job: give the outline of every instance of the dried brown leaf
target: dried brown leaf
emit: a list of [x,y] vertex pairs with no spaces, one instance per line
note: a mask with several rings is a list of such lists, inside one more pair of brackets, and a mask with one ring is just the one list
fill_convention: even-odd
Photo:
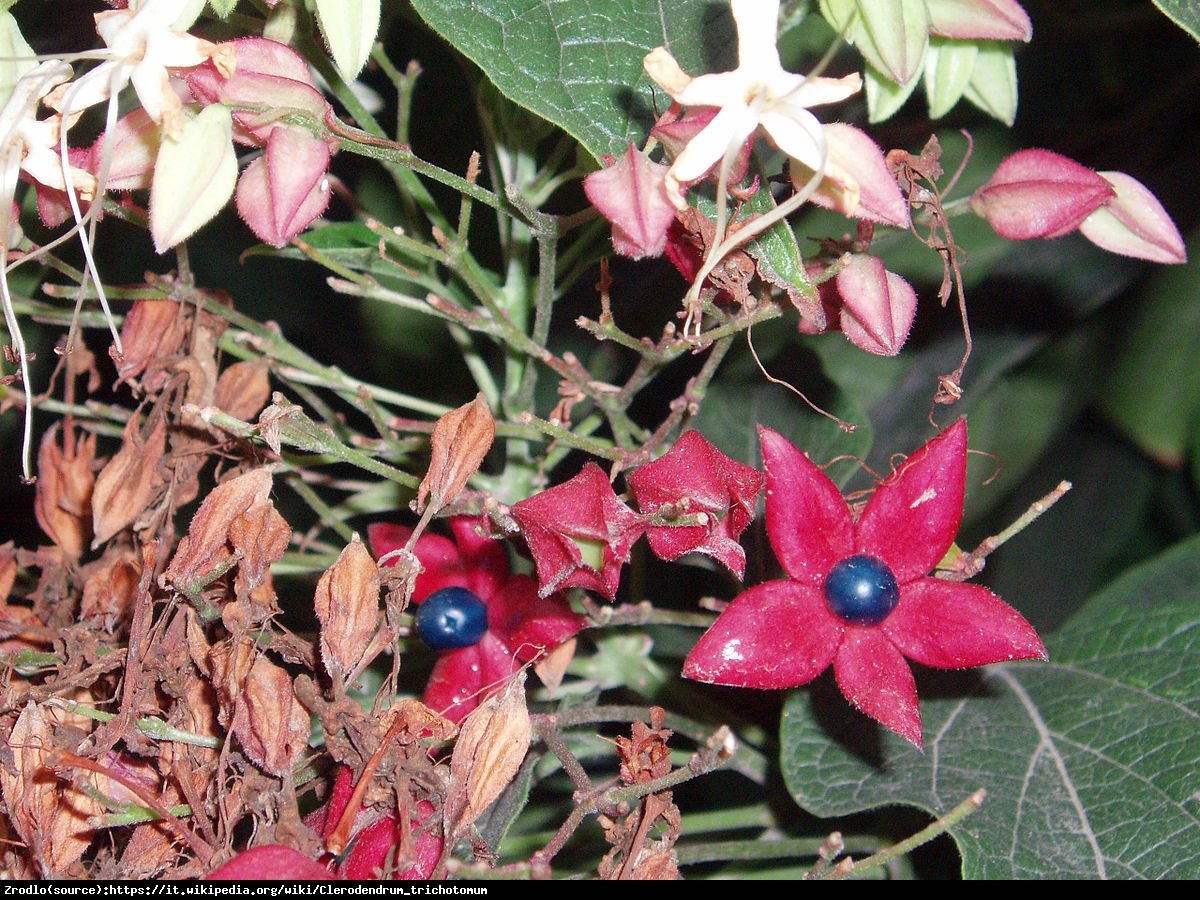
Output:
[[340,679],[358,667],[379,625],[379,598],[381,585],[376,562],[356,534],[336,561],[319,579],[314,600],[316,614],[321,624],[320,645],[326,668],[335,679]]
[[128,618],[142,572],[142,566],[139,558],[130,548],[114,547],[86,570],[80,612],[81,618],[102,620],[104,631],[112,631],[118,623],[125,622]]
[[270,471],[260,468],[231,479],[215,487],[200,505],[189,526],[188,533],[181,541],[175,555],[163,576],[165,582],[173,585],[185,595],[190,595],[229,567],[234,552],[230,545],[230,531],[234,521],[253,507],[268,504],[272,481]]
[[95,832],[88,824],[88,819],[102,810],[97,803],[72,785],[62,786],[54,772],[45,764],[54,747],[51,725],[41,707],[29,702],[22,710],[6,743],[12,754],[12,766],[0,766],[0,785],[9,819],[46,877],[63,873],[80,859],[90,844]]
[[512,677],[502,691],[488,698],[469,714],[462,724],[451,758],[451,769],[447,800],[447,820],[451,825],[451,833],[457,835],[470,826],[495,800],[515,776],[528,750],[531,740],[531,724],[524,692],[525,673],[523,669]]
[[136,416],[131,418],[126,427],[120,451],[111,459],[98,476],[92,502],[94,533],[92,547],[96,548],[133,522],[147,508],[156,490],[163,483],[158,469],[164,453],[166,441],[165,419],[156,415],[147,435],[142,436]]
[[469,478],[476,472],[489,451],[495,435],[495,421],[481,392],[473,401],[443,415],[435,424],[431,440],[432,453],[429,468],[419,487],[416,502],[418,512],[425,510],[427,499],[431,500],[434,507],[439,509],[454,499],[461,492]]
[[[186,335],[186,317],[180,304],[169,300],[142,300],[135,303],[127,314],[121,332],[124,355],[117,362],[118,384],[136,377],[154,363],[180,352]],[[166,375],[156,366],[157,371],[144,386],[152,392],[161,389]]]
[[56,423],[43,437],[38,454],[38,479],[35,498],[35,517],[43,530],[68,558],[77,559],[82,556],[91,532],[89,520],[95,482],[92,466],[95,456],[95,436],[91,434],[76,441],[73,430],[64,430],[62,448],[58,442],[58,427]]

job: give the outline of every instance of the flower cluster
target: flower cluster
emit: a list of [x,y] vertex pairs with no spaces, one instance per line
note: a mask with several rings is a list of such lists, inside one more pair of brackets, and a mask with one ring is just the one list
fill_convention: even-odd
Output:
[[[422,534],[413,550],[424,570],[417,578],[411,600],[418,605],[419,631],[440,653],[423,696],[426,705],[458,723],[489,694],[502,687],[521,666],[575,635],[585,624],[560,595],[539,596],[537,584],[531,577],[510,573],[504,545],[478,533],[479,520],[461,516],[450,521],[454,541],[436,534]],[[408,527],[378,522],[368,528],[369,542],[377,558],[406,545],[413,531]],[[426,628],[420,628],[421,608],[432,603],[438,614]]]
[[[487,696],[497,690],[523,665],[571,638],[585,626],[585,620],[571,611],[562,591],[579,587],[613,600],[634,543],[644,534],[656,555],[670,561],[692,552],[708,555],[742,577],[746,555],[737,540],[751,521],[763,478],[756,470],[725,455],[696,432],[688,432],[664,456],[631,472],[627,481],[641,511],[636,513],[617,496],[606,474],[591,462],[576,477],[515,504],[510,513],[534,562],[537,578],[511,573],[503,544],[482,534],[484,521],[466,516],[449,520],[454,539],[423,533],[412,548],[423,570],[416,578],[412,598],[418,607],[414,629],[439,655],[424,694],[424,703],[458,723]],[[405,526],[379,522],[367,528],[372,550],[380,558],[407,545],[413,530]]]

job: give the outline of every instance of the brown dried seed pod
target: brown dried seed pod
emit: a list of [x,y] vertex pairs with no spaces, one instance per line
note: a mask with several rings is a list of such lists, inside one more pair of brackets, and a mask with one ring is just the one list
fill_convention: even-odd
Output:
[[339,679],[358,667],[378,627],[380,584],[377,564],[356,534],[336,561],[319,579],[314,600],[316,614],[321,624],[320,642],[322,658],[329,674]]
[[451,758],[451,769],[446,808],[450,835],[460,835],[492,804],[517,773],[531,743],[531,724],[524,692],[525,671],[521,670],[513,676],[503,690],[488,698],[469,714],[462,724]]

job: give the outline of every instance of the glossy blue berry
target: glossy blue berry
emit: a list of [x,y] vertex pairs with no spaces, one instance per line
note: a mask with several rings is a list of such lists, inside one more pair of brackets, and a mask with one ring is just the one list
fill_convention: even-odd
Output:
[[836,615],[853,624],[871,626],[881,624],[895,607],[899,599],[899,589],[895,576],[887,565],[877,558],[866,555],[855,555],[842,560],[831,569],[826,579],[824,587],[825,595],[830,608]]
[[481,640],[488,628],[487,606],[475,593],[461,587],[449,587],[434,592],[419,605],[415,617],[415,627],[418,634],[431,648],[441,651],[473,646]]

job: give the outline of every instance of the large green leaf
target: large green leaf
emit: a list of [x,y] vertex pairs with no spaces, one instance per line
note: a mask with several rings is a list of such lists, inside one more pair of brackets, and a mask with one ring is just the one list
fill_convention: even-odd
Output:
[[1195,0],[1154,0],[1155,6],[1165,15],[1194,38],[1200,42],[1200,9]]
[[1104,386],[1101,399],[1103,409],[1141,448],[1165,465],[1180,465],[1200,416],[1200,343],[1195,339],[1200,327],[1200,305],[1196,301],[1197,284],[1200,280],[1200,232],[1190,239],[1188,264],[1156,271],[1145,297],[1122,334],[1115,367]]
[[655,103],[664,110],[664,94],[656,90],[641,66],[644,56],[655,47],[666,46],[691,75],[733,68],[734,29],[727,4],[702,0],[413,0],[413,6],[429,25],[475,63],[512,100],[565,129],[597,157],[621,152],[630,140],[640,144],[654,116]]
[[781,734],[783,773],[796,802],[820,816],[839,816],[898,802],[942,814],[981,786],[989,792],[983,808],[952,831],[962,853],[965,876],[979,878],[1195,878],[1200,876],[1200,800],[1195,780],[1200,750],[1200,537],[1180,545],[1126,575],[1096,597],[1047,643],[1051,662],[996,665],[977,673],[919,676],[926,747],[923,753],[853,712],[822,679],[813,690],[796,692],[785,705]]

